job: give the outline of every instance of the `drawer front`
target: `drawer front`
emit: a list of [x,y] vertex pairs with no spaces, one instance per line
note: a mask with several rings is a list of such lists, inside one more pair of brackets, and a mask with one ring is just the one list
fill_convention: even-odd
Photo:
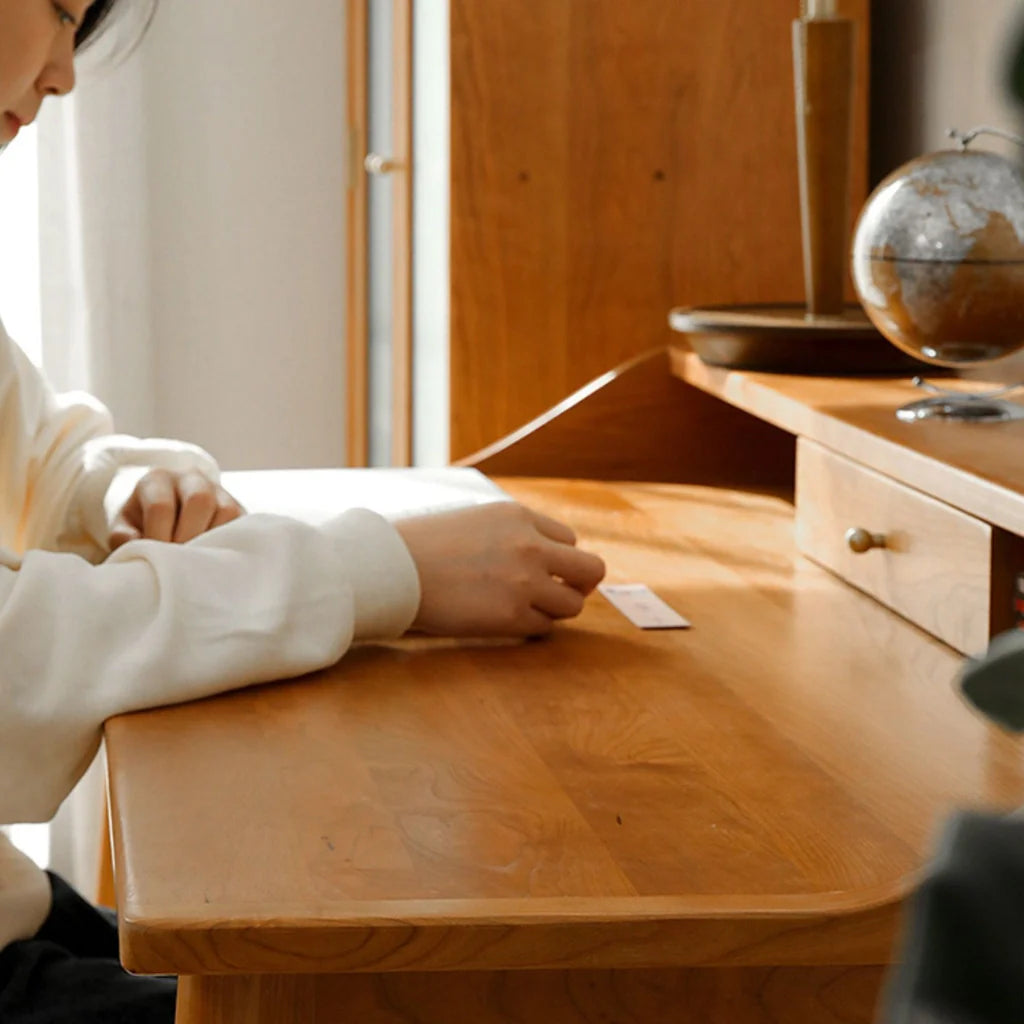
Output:
[[[803,553],[965,654],[983,652],[990,638],[993,535],[990,525],[805,439],[799,439],[797,467],[797,545]],[[852,546],[883,539],[885,545],[856,553]],[[850,529],[863,531],[851,541],[847,536]]]

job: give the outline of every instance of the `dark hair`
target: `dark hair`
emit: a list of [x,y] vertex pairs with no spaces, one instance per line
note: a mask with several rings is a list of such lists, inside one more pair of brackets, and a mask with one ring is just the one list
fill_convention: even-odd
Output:
[[95,0],[85,15],[76,32],[75,45],[76,49],[80,49],[88,43],[90,39],[94,37],[108,17],[111,11],[117,5],[117,0]]
[[[95,0],[83,18],[82,22],[76,31],[75,44],[76,50],[80,50],[96,38],[109,20],[112,12],[119,4],[120,0]],[[141,32],[135,42],[139,41],[152,19],[155,10],[156,0],[132,0],[142,8],[144,14]]]

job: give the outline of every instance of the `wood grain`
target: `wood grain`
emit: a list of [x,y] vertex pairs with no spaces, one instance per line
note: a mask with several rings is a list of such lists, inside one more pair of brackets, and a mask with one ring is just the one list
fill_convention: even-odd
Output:
[[[796,540],[802,552],[965,654],[974,656],[986,650],[990,637],[993,531],[989,524],[868,469],[805,438],[798,445]],[[885,537],[885,547],[858,554],[847,545],[844,534],[850,528],[860,528]]]
[[873,1020],[883,971],[867,968],[709,969],[690,970],[493,972],[382,975],[182,978],[177,1024],[334,1024],[346,1020],[377,1024],[609,1024],[707,1024],[713,1022],[744,1024],[868,1024]]
[[904,897],[928,856],[936,826],[954,806],[1015,806],[1024,796],[1021,747],[969,712],[950,686],[960,660],[954,652],[795,553],[792,504],[776,498],[710,487],[507,479],[500,482],[516,497],[572,524],[584,542],[605,557],[613,582],[642,580],[695,623],[692,632],[642,633],[599,597],[547,642],[526,644],[412,640],[359,647],[335,668],[304,680],[113,720],[107,732],[124,960],[134,971],[211,974],[882,965],[889,959]]
[[[490,475],[576,477],[594,480],[639,480],[651,482],[683,482],[771,489],[792,493],[795,468],[795,438],[672,377],[666,349],[638,356],[591,383],[530,424],[460,462]],[[729,437],[728,445],[707,444],[708,437]]]
[[[459,460],[510,433],[589,381],[636,354],[668,344],[667,312],[674,306],[803,299],[790,28],[796,0],[629,0],[453,0],[451,7],[451,457]],[[868,6],[867,0],[846,0],[841,10],[859,26],[851,215],[866,195]]]
[[116,908],[116,887],[114,879],[114,872],[113,853],[111,843],[111,834],[108,822],[108,798],[104,794],[103,805],[103,825],[99,832],[99,842],[100,846],[97,861],[97,871],[95,889],[91,899],[100,906],[110,908]]
[[894,413],[901,406],[922,397],[908,379],[865,379],[814,377],[732,371],[707,366],[682,345],[669,350],[674,373],[682,379],[786,431],[809,438],[860,463],[986,521],[1018,537],[1024,535],[1024,460],[1019,456],[1024,445],[1024,421],[986,424],[956,423],[935,420],[909,424],[898,421]]

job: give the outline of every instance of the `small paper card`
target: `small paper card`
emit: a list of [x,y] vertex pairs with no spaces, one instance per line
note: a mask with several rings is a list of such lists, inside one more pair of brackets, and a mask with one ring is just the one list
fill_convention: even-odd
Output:
[[644,584],[601,584],[598,588],[600,592],[616,609],[637,626],[643,629],[691,629],[691,623],[676,612]]

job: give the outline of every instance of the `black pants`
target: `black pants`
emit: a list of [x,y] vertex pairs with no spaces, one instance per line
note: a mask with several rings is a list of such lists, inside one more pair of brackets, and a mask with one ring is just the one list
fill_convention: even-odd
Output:
[[1022,1024],[1024,1020],[1024,818],[1018,815],[1006,817],[964,813],[951,822],[925,880],[913,900],[901,964],[891,980],[880,1024]]
[[5,1024],[174,1024],[176,985],[172,979],[135,977],[125,972],[119,964],[116,923],[111,912],[95,909],[58,877],[50,874],[54,908],[36,938],[13,943],[0,952],[0,1023]]

